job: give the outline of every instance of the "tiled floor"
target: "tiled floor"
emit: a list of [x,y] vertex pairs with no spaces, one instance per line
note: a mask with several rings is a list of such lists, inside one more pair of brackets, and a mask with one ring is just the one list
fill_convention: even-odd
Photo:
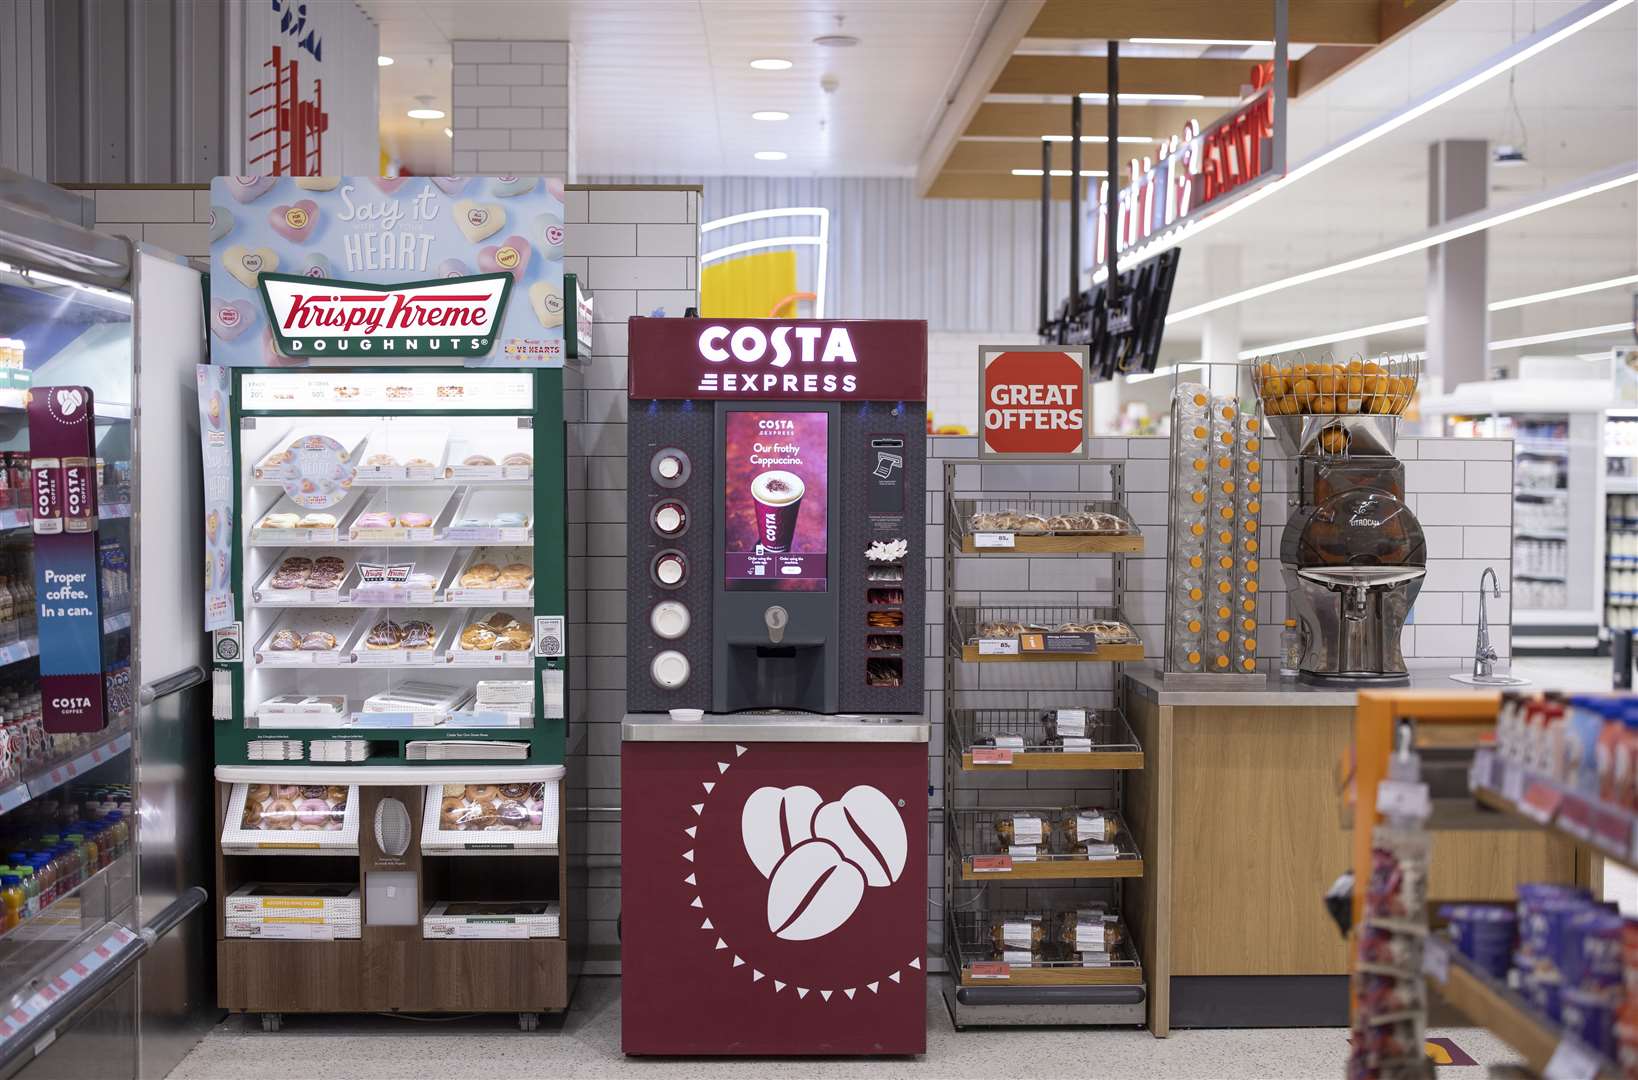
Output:
[[[448,1080],[504,1076],[690,1078],[782,1076],[786,1080],[811,1077],[1038,1078],[1074,1077],[1078,1080],[1233,1080],[1237,1078],[1295,1078],[1326,1080],[1342,1075],[1347,1032],[1337,1029],[1179,1031],[1164,1041],[1131,1029],[1003,1029],[954,1031],[940,999],[930,993],[927,1054],[919,1058],[822,1060],[625,1059],[620,1053],[618,980],[592,977],[581,982],[572,1010],[560,1025],[544,1024],[540,1032],[520,1035],[509,1021],[494,1018],[431,1023],[384,1017],[289,1018],[283,1032],[264,1035],[253,1018],[233,1017],[213,1031],[171,1075],[172,1080],[235,1080],[255,1076],[285,1076],[313,1080],[371,1080],[420,1076]],[[1487,1033],[1473,1028],[1430,1032],[1453,1038],[1479,1065],[1440,1071],[1448,1080],[1484,1080],[1485,1066],[1513,1059],[1506,1047]]]

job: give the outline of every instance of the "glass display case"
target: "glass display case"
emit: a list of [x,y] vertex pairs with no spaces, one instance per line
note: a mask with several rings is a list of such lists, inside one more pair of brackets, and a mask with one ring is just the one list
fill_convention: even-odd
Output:
[[232,584],[243,619],[243,655],[237,671],[233,723],[218,727],[218,764],[229,765],[271,760],[396,766],[418,761],[556,764],[563,760],[565,702],[563,501],[561,400],[541,390],[539,372],[459,369],[329,370],[235,370],[230,394],[237,495],[230,522],[207,518],[207,533],[228,529],[238,547]]

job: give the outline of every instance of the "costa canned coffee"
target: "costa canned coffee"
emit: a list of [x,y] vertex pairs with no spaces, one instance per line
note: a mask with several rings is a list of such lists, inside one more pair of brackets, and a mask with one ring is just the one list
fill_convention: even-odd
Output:
[[64,523],[62,463],[60,459],[51,457],[34,457],[30,461],[31,482],[31,526],[34,533],[42,535],[54,535],[64,532]]
[[91,457],[67,457],[62,459],[64,508],[63,512],[64,526],[67,532],[80,534],[96,530],[98,517],[94,468]]

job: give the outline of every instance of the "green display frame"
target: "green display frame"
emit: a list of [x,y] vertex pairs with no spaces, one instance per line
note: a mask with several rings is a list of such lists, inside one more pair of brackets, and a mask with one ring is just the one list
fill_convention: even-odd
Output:
[[[570,701],[566,529],[563,511],[567,504],[567,450],[563,406],[563,368],[520,368],[531,376],[532,400],[528,411],[532,418],[534,557],[534,603],[531,617],[556,616],[564,621],[563,656],[532,658],[534,725],[529,728],[289,729],[248,729],[244,662],[215,662],[215,670],[231,676],[232,716],[214,722],[214,755],[217,765],[276,767],[296,778],[309,766],[366,770],[377,767],[547,766],[565,764]],[[229,429],[235,481],[233,488],[232,588],[237,611],[247,613],[245,581],[243,455],[240,435],[243,418],[312,418],[313,410],[243,410],[242,377],[277,369],[233,368]],[[249,759],[248,745],[266,739],[323,739],[360,737],[373,744],[398,743],[394,757],[381,756],[346,764],[307,761],[278,762]],[[439,741],[452,739],[529,742],[531,754],[526,762],[456,759],[409,761],[402,756],[407,741]],[[520,409],[400,409],[327,409],[323,415],[341,418],[373,416],[518,416]],[[382,373],[471,375],[487,370],[455,366],[325,366],[324,374]],[[542,697],[542,675],[549,670],[562,673],[563,717],[545,718]]]

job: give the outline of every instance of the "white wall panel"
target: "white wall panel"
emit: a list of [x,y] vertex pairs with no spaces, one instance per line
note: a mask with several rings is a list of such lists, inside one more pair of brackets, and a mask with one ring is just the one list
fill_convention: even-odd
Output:
[[48,76],[45,55],[46,0],[0,0],[0,166],[41,179],[47,178],[46,155]]
[[[925,318],[934,332],[1032,332],[1037,323],[1040,214],[1038,201],[917,199],[911,179],[876,177],[606,177],[588,178],[587,183],[702,183],[705,221],[754,210],[822,206],[832,212],[826,315],[832,317]],[[702,251],[738,241],[810,231],[811,218],[755,222],[705,234]],[[1054,308],[1065,297],[1068,260],[1062,239],[1068,232],[1068,203],[1054,203],[1051,297]],[[799,284],[811,279],[809,257],[799,253]]]

